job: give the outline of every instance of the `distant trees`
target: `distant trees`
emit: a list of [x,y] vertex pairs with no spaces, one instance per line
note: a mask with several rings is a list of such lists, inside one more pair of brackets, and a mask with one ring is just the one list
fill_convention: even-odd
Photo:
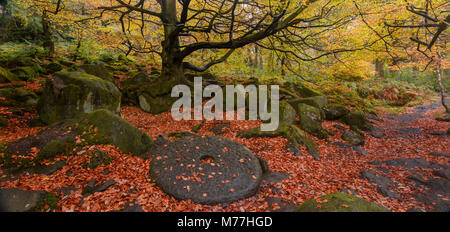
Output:
[[442,77],[441,70],[443,54],[447,54],[448,48],[447,44],[450,38],[449,33],[444,33],[448,30],[450,23],[450,2],[437,0],[427,0],[421,5],[415,5],[407,2],[405,9],[409,14],[407,18],[402,20],[385,21],[385,25],[390,28],[401,29],[403,33],[411,33],[412,37],[408,38],[415,44],[415,49],[429,59],[426,68],[432,64],[435,63],[437,77],[441,95],[441,100],[442,104],[445,108],[447,113],[450,113],[449,107],[445,101],[445,90],[442,81]]

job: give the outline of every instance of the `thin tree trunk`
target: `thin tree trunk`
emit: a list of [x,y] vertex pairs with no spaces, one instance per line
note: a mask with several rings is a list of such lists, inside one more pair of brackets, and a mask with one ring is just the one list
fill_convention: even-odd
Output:
[[375,60],[376,71],[377,75],[382,78],[384,78],[385,77],[384,72],[384,62],[378,59]]
[[281,59],[281,76],[285,77],[286,75],[285,65],[286,63],[286,59],[284,55],[282,55],[283,57]]
[[448,106],[445,102],[445,91],[444,87],[442,83],[441,70],[441,54],[439,51],[437,55],[438,56],[437,65],[437,73],[439,86],[440,88],[441,102],[444,107],[446,111],[446,113],[450,113],[450,110]]

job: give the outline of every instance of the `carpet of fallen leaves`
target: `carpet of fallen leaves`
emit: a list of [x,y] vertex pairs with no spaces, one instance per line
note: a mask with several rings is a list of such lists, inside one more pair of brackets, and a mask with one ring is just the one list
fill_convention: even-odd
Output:
[[[210,206],[197,204],[190,201],[178,201],[163,192],[149,180],[149,171],[151,159],[146,160],[123,153],[112,145],[97,145],[85,148],[86,152],[80,155],[67,157],[61,156],[55,160],[65,160],[68,165],[51,175],[36,175],[23,174],[17,179],[3,182],[1,187],[13,187],[28,190],[42,190],[56,192],[61,188],[70,187],[80,188],[66,196],[62,196],[59,205],[62,211],[110,211],[123,209],[126,203],[131,202],[141,205],[144,211],[156,212],[167,211],[246,211],[256,212],[273,210],[279,207],[275,204],[269,205],[265,198],[270,197],[280,198],[287,202],[299,204],[306,200],[341,191],[341,189],[353,190],[361,197],[384,206],[394,211],[406,211],[411,208],[424,208],[422,204],[414,200],[409,194],[415,191],[406,180],[408,174],[405,169],[386,166],[391,171],[389,175],[398,185],[396,189],[405,199],[400,200],[384,197],[377,190],[377,186],[360,177],[360,171],[376,169],[367,163],[371,161],[413,157],[420,158],[442,164],[449,164],[449,158],[431,156],[428,152],[448,152],[449,139],[427,134],[414,135],[413,141],[397,137],[388,118],[381,114],[384,122],[374,121],[375,125],[386,130],[386,136],[380,139],[366,135],[366,145],[361,147],[372,155],[363,155],[351,149],[345,149],[334,146],[331,142],[344,142],[341,138],[343,132],[333,127],[338,122],[324,122],[323,126],[327,129],[333,131],[336,135],[329,138],[329,142],[313,138],[319,145],[320,159],[316,160],[301,146],[302,155],[297,157],[286,151],[285,146],[287,142],[285,138],[260,138],[244,139],[236,137],[237,132],[260,125],[260,121],[224,121],[230,123],[230,127],[224,128],[221,136],[229,138],[246,146],[256,155],[264,158],[272,171],[290,173],[291,177],[274,186],[282,191],[275,191],[273,185],[263,182],[260,190],[255,196],[235,202],[231,204]],[[188,131],[201,121],[174,121],[168,112],[154,116],[134,107],[123,107],[121,112],[123,118],[154,138],[161,134]],[[34,134],[41,128],[27,128],[22,119],[9,119],[9,127],[0,131],[0,143],[11,141]],[[108,165],[101,165],[94,170],[82,168],[82,164],[89,159],[89,154],[97,149],[101,150],[115,159]],[[429,117],[419,119],[413,122],[414,127],[421,127],[425,132],[446,131],[449,123],[435,121],[432,117],[432,112],[428,112]],[[93,178],[102,183],[113,178],[117,183],[103,192],[98,192],[83,198],[81,189]],[[213,134],[209,130],[218,122],[207,120],[198,134]],[[6,109],[1,108],[0,111],[8,113]]]

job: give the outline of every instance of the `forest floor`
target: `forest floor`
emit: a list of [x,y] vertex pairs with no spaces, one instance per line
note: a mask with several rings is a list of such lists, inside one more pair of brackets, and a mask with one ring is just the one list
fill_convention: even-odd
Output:
[[[260,190],[255,196],[232,203],[211,206],[197,204],[190,201],[177,201],[150,182],[149,171],[151,159],[144,159],[126,154],[111,145],[98,145],[87,147],[75,156],[58,156],[55,161],[64,160],[67,164],[63,168],[48,175],[29,174],[25,173],[18,176],[11,176],[0,169],[0,186],[28,190],[42,190],[60,193],[59,210],[65,211],[209,211],[288,211],[306,200],[337,192],[347,192],[376,203],[395,211],[416,211],[449,210],[449,187],[450,141],[446,133],[450,123],[434,120],[433,115],[443,109],[439,103],[429,103],[424,105],[413,107],[398,115],[379,113],[379,119],[373,120],[376,129],[366,135],[365,146],[355,147],[345,144],[341,137],[348,126],[334,121],[323,122],[323,127],[336,133],[326,141],[313,138],[319,145],[320,158],[316,160],[301,146],[302,155],[296,156],[286,150],[287,139],[281,138],[254,138],[246,139],[235,136],[238,132],[261,125],[259,121],[207,121],[198,133],[212,135],[218,128],[220,136],[226,137],[245,145],[256,155],[265,159],[274,175],[266,179],[262,184]],[[173,121],[169,112],[158,115],[148,114],[135,107],[122,107],[122,117],[154,138],[161,134],[189,131],[200,121]],[[2,106],[0,113],[10,115],[7,128],[2,129],[0,133],[0,143],[4,143],[35,134],[43,128],[30,128],[26,123],[32,118],[37,118],[36,114],[26,112],[22,115],[16,115],[7,108]],[[90,153],[98,149],[106,153],[114,159],[109,165],[101,165],[94,169],[86,169],[81,166],[88,158]],[[83,195],[83,188],[95,179],[99,183],[105,183],[103,190],[89,195]]]

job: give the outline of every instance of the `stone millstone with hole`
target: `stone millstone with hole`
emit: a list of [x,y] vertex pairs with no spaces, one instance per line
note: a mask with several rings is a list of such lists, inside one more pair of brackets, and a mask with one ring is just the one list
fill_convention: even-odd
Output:
[[223,203],[228,203],[252,196],[257,192],[262,179],[263,172],[258,158],[252,154],[250,150],[243,145],[222,137],[210,136],[188,136],[160,146],[158,154],[153,159],[151,165],[150,173],[156,184],[165,192],[179,200],[185,200],[189,199],[197,203],[211,205]]

